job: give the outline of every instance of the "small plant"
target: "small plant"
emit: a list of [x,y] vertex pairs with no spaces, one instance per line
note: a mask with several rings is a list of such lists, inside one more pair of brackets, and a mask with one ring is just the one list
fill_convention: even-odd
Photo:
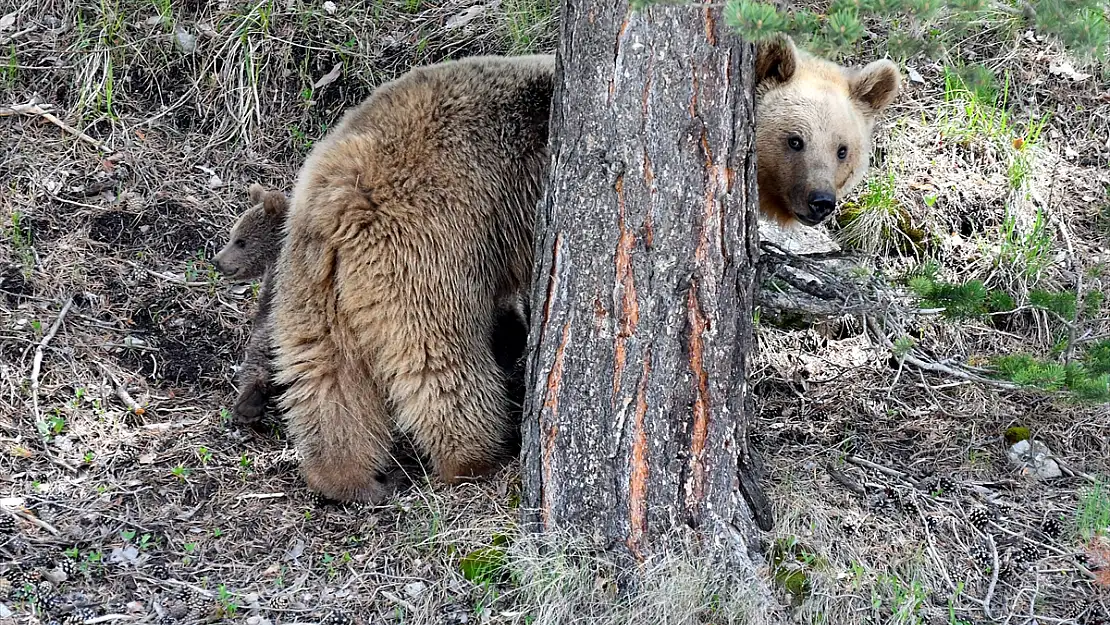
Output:
[[14,43],[9,45],[9,52],[7,60],[3,67],[0,67],[0,84],[9,89],[14,88],[18,79],[19,69],[19,62],[16,48]]
[[1083,353],[1078,361],[1064,364],[1039,359],[1027,354],[1008,355],[994,359],[993,366],[995,376],[1013,383],[1052,392],[1068,391],[1079,401],[1100,402],[1110,401],[1110,374],[1102,370],[1103,363],[1097,354],[1093,356],[1090,348]]
[[1000,241],[998,262],[999,266],[1011,268],[1026,279],[1036,280],[1051,261],[1053,237],[1047,229],[1046,219],[1042,211],[1038,209],[1028,230],[1024,232],[1019,231],[1017,218],[1008,212],[1004,219],[1000,233]]
[[905,357],[914,347],[914,341],[912,337],[902,335],[898,337],[893,344],[894,349],[893,350],[895,357],[900,359]]
[[550,22],[556,7],[552,0],[507,0],[504,5],[511,50],[511,54],[524,54],[536,52]]
[[191,471],[182,465],[180,464],[171,469],[171,474],[178,479],[183,481],[190,475]]
[[800,602],[810,595],[812,585],[810,577],[813,569],[823,565],[823,559],[812,549],[800,543],[796,537],[792,536],[778,539],[772,548],[771,557],[771,567],[775,583],[792,596],[794,602]]
[[230,618],[234,617],[238,610],[238,604],[233,594],[229,592],[223,584],[220,584],[218,588],[218,601],[222,612],[225,617]]
[[202,465],[207,465],[211,461],[213,456],[211,451],[205,446],[201,446],[197,448],[196,454],[199,460]]
[[168,30],[172,29],[173,23],[173,17],[172,0],[151,0],[159,14],[163,27]]
[[1105,536],[1110,535],[1110,490],[1105,482],[1099,481],[1082,492],[1076,517],[1077,529],[1080,537],[1085,541],[1089,541],[1098,536]]
[[473,583],[484,586],[496,583],[507,575],[507,556],[505,547],[508,543],[508,537],[499,533],[493,537],[491,546],[472,551],[461,558],[459,564],[460,569],[464,577]]
[[910,215],[901,204],[895,194],[895,175],[892,170],[868,180],[857,201],[845,203],[837,218],[837,224],[840,228],[839,237],[845,244],[872,254],[892,249],[909,252],[914,250],[925,238],[924,231],[913,226]]
[[6,230],[5,234],[9,241],[22,269],[23,276],[29,279],[35,263],[35,258],[30,229],[23,224],[23,215],[18,211],[12,211],[11,216],[11,225]]

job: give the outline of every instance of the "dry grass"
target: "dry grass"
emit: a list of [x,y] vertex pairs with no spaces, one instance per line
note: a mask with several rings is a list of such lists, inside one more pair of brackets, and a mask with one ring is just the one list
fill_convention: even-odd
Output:
[[[523,540],[514,529],[517,481],[511,468],[492,482],[450,489],[424,484],[377,510],[318,506],[296,478],[293,452],[280,436],[238,430],[224,419],[254,292],[218,279],[206,262],[220,245],[251,181],[288,190],[301,158],[344,109],[411,66],[470,54],[551,50],[555,28],[549,4],[531,2],[250,2],[28,0],[14,7],[16,22],[0,31],[0,106],[40,102],[66,124],[108,149],[99,149],[39,115],[6,115],[0,160],[0,514],[14,518],[16,531],[0,530],[0,592],[24,570],[76,558],[81,567],[60,584],[60,615],[87,604],[98,615],[127,615],[136,622],[264,619],[273,622],[321,621],[333,610],[368,623],[749,623],[762,618],[744,577],[723,575],[685,545],[645,567],[645,584],[632,600],[612,594],[619,571],[570,539]],[[1005,458],[1004,430],[1027,425],[1073,470],[1093,475],[1110,475],[1110,413],[1107,406],[1077,405],[1062,398],[977,386],[895,365],[853,319],[802,330],[761,329],[754,379],[760,405],[757,425],[779,523],[767,542],[787,557],[775,577],[782,600],[794,600],[802,623],[1094,623],[1106,620],[1107,578],[1092,564],[1106,548],[1091,533],[1101,518],[1081,476],[1041,482],[1018,475]],[[1075,84],[1048,74],[1057,52],[1025,40],[997,62],[1013,76],[1011,99],[1016,131],[1052,112],[1018,185],[1011,185],[1013,138],[1001,133],[966,132],[968,108],[946,99],[941,68],[916,63],[926,83],[911,85],[880,133],[876,181],[893,172],[891,196],[929,243],[915,257],[872,227],[855,233],[873,251],[862,263],[894,276],[928,259],[938,260],[946,278],[979,278],[1022,296],[1033,288],[1106,289],[1098,268],[1110,261],[1106,87],[1091,80]],[[916,345],[941,360],[1032,350],[1046,354],[1060,333],[1052,318],[1024,309],[1007,326],[915,319]],[[970,549],[989,536],[1003,562],[1023,543],[1038,546],[1036,558],[997,580],[969,562]],[[46,622],[33,603],[0,597],[0,622]],[[1027,272],[1029,233],[1038,211],[1047,217],[1047,253]],[[478,549],[499,566],[479,584],[464,576]],[[1079,337],[1107,335],[1105,304]],[[844,461],[849,454],[906,474],[907,480]],[[975,528],[968,515],[977,508],[994,510],[993,525]],[[1064,519],[1063,534],[1053,539],[1038,530],[1050,516]],[[933,495],[936,475],[952,477],[956,490]],[[1089,551],[1088,576],[1072,553]],[[1007,215],[1015,215],[1015,235],[1003,236]]]

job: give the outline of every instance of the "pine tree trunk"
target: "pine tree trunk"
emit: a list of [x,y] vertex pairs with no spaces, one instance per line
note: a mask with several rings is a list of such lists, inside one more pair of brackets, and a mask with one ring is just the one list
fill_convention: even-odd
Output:
[[551,127],[551,166],[546,194],[538,210],[523,450],[525,520],[543,529],[574,529],[601,536],[611,548],[638,558],[651,552],[655,541],[682,525],[745,558],[755,542],[757,520],[766,530],[770,516],[746,462],[745,426],[748,415],[747,356],[752,347],[752,305],[756,244],[752,48],[730,32],[718,8],[663,6],[632,12],[624,1],[564,0]]

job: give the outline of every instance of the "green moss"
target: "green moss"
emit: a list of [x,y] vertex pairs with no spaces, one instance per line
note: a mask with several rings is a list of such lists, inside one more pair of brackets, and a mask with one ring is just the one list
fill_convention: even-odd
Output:
[[826,565],[825,560],[818,555],[815,550],[801,543],[795,537],[779,538],[771,549],[771,560],[774,583],[790,594],[796,602],[800,603],[806,599],[812,591],[811,573],[816,570]]
[[1013,426],[1004,431],[1004,439],[1007,445],[1011,446],[1021,441],[1030,439],[1031,434],[1029,428],[1024,426]]

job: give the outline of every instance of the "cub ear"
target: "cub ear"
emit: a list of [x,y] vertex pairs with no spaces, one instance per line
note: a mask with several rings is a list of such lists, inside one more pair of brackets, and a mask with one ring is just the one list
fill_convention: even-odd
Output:
[[248,189],[248,195],[253,206],[263,202],[266,192],[263,186],[256,182],[251,184]]
[[879,60],[868,64],[862,69],[850,76],[850,82],[849,91],[852,99],[863,106],[869,114],[877,114],[889,105],[898,95],[901,87],[901,75],[897,65],[889,60]]
[[283,193],[276,191],[265,192],[263,204],[263,209],[266,215],[274,217],[284,217],[288,207],[288,202],[287,198]]
[[789,36],[779,33],[757,44],[755,66],[755,77],[757,86],[766,82],[773,84],[783,84],[789,82],[794,75],[798,65],[798,55],[795,45]]

